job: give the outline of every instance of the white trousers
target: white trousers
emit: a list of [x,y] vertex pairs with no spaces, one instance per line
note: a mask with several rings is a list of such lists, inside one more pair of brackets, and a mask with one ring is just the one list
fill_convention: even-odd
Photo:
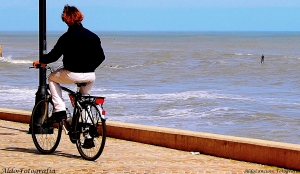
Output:
[[58,69],[52,73],[50,75],[48,79],[49,86],[52,97],[53,102],[54,104],[55,112],[64,111],[66,110],[66,107],[64,101],[62,97],[62,90],[60,86],[60,84],[72,84],[78,82],[86,82],[87,84],[88,85],[80,87],[80,92],[84,95],[88,95],[90,92],[94,82],[95,82],[95,74],[94,72],[88,73],[77,73],[71,72],[62,68]]

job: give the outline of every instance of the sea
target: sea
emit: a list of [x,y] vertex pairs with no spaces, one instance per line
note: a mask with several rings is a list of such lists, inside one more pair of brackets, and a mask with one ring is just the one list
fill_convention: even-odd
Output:
[[[95,32],[101,39],[106,59],[96,70],[96,81],[90,95],[105,96],[106,100],[104,106],[108,120],[145,125],[171,128],[194,131],[266,140],[296,144],[300,144],[300,119],[299,115],[300,105],[300,32],[145,32],[108,32]],[[33,31],[15,32],[0,32],[0,43],[3,53],[0,59],[0,107],[21,110],[32,111],[39,82],[39,70],[31,68],[32,61],[39,59],[39,39],[38,32]],[[51,50],[60,36],[65,31],[47,32],[47,52]],[[56,62],[48,65],[56,69],[63,64],[60,59]],[[68,95],[64,94],[65,103],[69,103]],[[75,85],[65,85],[75,90]],[[264,62],[261,63],[261,55],[264,55]]]

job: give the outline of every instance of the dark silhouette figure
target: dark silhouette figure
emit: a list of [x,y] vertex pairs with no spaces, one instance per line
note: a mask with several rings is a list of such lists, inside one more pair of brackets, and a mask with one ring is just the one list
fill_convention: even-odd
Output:
[[262,55],[261,58],[261,64],[264,63],[264,55]]

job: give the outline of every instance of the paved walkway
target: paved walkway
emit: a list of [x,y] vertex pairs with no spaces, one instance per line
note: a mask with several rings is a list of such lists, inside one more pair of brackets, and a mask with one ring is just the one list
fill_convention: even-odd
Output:
[[32,141],[30,134],[27,134],[28,129],[28,125],[26,124],[0,120],[0,173],[77,173],[113,173],[143,174],[158,173],[162,174],[173,173],[180,173],[184,174],[189,173],[193,174],[200,173],[224,173],[228,174],[235,173],[300,173],[295,171],[274,167],[238,161],[210,156],[171,149],[133,142],[110,138],[107,139],[106,146],[101,156],[95,161],[89,161],[83,160],[77,151],[76,146],[70,142],[67,136],[63,134],[60,144],[56,151],[50,155],[42,155],[36,149]]

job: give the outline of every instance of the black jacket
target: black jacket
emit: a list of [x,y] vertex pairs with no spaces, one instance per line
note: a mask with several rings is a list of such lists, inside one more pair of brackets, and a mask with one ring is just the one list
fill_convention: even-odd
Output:
[[63,55],[63,60],[64,69],[68,70],[72,72],[94,72],[97,67],[105,60],[105,56],[102,48],[100,38],[94,33],[85,28],[81,24],[75,26],[69,27],[68,31],[61,36],[58,40],[56,44],[51,51],[40,59],[40,62],[46,64],[51,63],[56,61]]

